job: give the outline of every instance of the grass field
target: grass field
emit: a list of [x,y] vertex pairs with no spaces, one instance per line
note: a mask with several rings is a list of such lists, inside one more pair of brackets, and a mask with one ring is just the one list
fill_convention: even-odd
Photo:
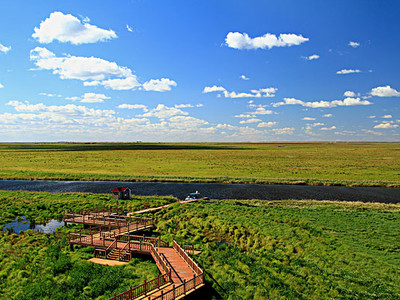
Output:
[[316,201],[243,201],[227,200],[185,204],[174,204],[165,211],[157,213],[157,229],[166,241],[174,238],[183,243],[195,243],[195,248],[203,252],[195,258],[206,271],[208,281],[223,299],[400,299],[400,206],[396,205]]
[[[183,244],[194,244],[195,249],[202,251],[195,259],[205,271],[207,284],[196,296],[200,299],[400,299],[400,205],[370,203],[319,201],[293,201],[223,200],[181,204],[173,203],[169,208],[154,214],[156,228],[151,234],[169,242],[174,239]],[[119,292],[144,280],[155,277],[157,270],[151,261],[136,259],[126,267],[95,266],[84,261],[93,255],[93,248],[68,246],[62,235],[74,227],[64,227],[59,231],[60,235],[29,232],[21,235],[0,232],[0,299],[106,299],[114,292]],[[102,206],[108,203],[111,207],[117,204],[106,195],[82,194],[55,194],[39,192],[12,192],[0,191],[0,219],[2,224],[29,213],[29,219],[39,222],[54,217],[67,210]],[[154,206],[169,202],[174,202],[174,198],[138,197],[131,201],[121,201],[120,206],[130,210],[147,206]]]
[[0,179],[37,179],[145,181],[215,182],[242,183],[269,183],[323,185],[368,186],[400,187],[400,143],[316,143],[254,144],[209,144],[203,143],[187,144],[99,143],[97,144],[0,144]]

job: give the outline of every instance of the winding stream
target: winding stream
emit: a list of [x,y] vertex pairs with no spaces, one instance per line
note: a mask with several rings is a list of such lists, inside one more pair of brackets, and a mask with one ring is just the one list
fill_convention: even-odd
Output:
[[132,190],[133,194],[142,195],[171,195],[183,200],[187,194],[197,190],[211,199],[251,199],[270,200],[303,199],[326,200],[353,201],[391,203],[400,203],[400,189],[376,188],[350,187],[316,186],[280,185],[244,184],[208,184],[186,183],[131,182],[95,181],[38,181],[16,180],[0,180],[0,190],[21,190],[36,191],[59,192],[79,192],[102,193],[110,193],[111,189],[121,186],[129,186]]

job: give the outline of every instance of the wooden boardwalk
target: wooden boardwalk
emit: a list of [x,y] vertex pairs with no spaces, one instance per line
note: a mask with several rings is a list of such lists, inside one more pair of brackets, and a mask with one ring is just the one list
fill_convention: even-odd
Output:
[[204,273],[182,247],[175,241],[173,241],[173,248],[159,238],[134,235],[132,233],[149,228],[153,227],[153,220],[148,218],[126,216],[104,211],[102,212],[89,212],[85,214],[80,213],[68,214],[65,215],[65,221],[71,223],[85,224],[90,229],[84,229],[73,233],[69,233],[68,238],[70,244],[75,244],[95,247],[95,256],[104,259],[111,259],[121,261],[130,261],[133,255],[137,253],[151,255],[156,263],[161,275],[151,281],[146,281],[141,285],[134,287],[118,295],[115,294],[110,300],[144,299],[154,300],[157,299],[166,300],[181,299],[186,295],[196,290],[204,285]]

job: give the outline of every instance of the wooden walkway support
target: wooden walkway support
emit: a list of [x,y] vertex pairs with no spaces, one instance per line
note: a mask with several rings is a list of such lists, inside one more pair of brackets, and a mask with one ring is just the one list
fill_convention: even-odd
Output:
[[163,300],[168,299],[180,299],[204,285],[204,273],[200,268],[181,246],[174,240],[172,248],[165,242],[158,238],[135,235],[131,233],[153,227],[153,220],[149,218],[128,217],[115,213],[104,211],[100,211],[92,212],[86,211],[85,214],[79,213],[65,214],[65,222],[85,224],[89,226],[89,229],[85,229],[72,233],[68,234],[69,243],[95,247],[95,256],[98,257],[123,261],[130,261],[132,257],[135,253],[147,254],[152,256],[156,263],[161,275],[136,287],[132,287],[123,293],[116,294],[109,300],[126,300],[131,299],[148,300],[159,299]]

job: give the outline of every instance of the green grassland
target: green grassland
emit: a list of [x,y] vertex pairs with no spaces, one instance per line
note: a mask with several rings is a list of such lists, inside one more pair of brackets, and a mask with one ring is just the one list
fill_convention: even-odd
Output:
[[168,181],[191,182],[266,183],[323,185],[400,187],[400,143],[282,143],[257,144],[227,143],[164,144],[126,143],[64,144],[57,143],[55,144],[0,144],[0,179],[107,180],[128,181]]
[[[202,299],[222,298],[227,299],[394,299],[400,298],[400,206],[388,204],[322,201],[283,201],[235,200],[207,201],[180,204],[170,197],[137,197],[131,201],[119,201],[118,206],[130,210],[173,202],[170,207],[154,214],[156,228],[149,233],[171,243],[173,239],[183,244],[194,244],[194,248],[202,252],[193,257],[206,272],[207,286],[196,295]],[[0,298],[33,299],[103,299],[114,293],[156,276],[157,271],[152,262],[136,259],[126,267],[95,266],[84,261],[93,254],[91,248],[68,246],[62,235],[75,227],[63,227],[58,234],[42,234],[29,231],[24,234],[0,233]],[[58,194],[38,192],[12,192],[0,191],[0,220],[3,225],[16,217],[27,215],[37,222],[56,217],[64,211],[118,204],[107,195],[79,194],[70,193]],[[110,283],[104,278],[111,278]]]
[[205,270],[207,279],[223,299],[400,299],[400,206],[395,205],[335,202],[303,201],[227,201],[205,201],[198,203],[176,204],[157,214],[157,229],[167,241],[174,238],[183,243],[195,243],[195,248],[203,252],[195,258]]

